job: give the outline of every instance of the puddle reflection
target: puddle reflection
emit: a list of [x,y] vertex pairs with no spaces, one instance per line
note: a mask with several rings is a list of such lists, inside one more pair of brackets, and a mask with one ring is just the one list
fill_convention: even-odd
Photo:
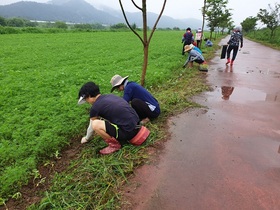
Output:
[[222,93],[222,99],[227,100],[229,100],[230,97],[233,92],[234,88],[235,87],[227,86],[223,86],[221,87]]
[[217,88],[214,94],[217,95],[224,100],[229,100],[233,102],[246,103],[246,102],[255,101],[259,101],[276,102],[280,103],[280,91],[275,93],[271,94],[266,93],[259,90],[253,89],[229,86],[225,85],[220,87],[222,89]]

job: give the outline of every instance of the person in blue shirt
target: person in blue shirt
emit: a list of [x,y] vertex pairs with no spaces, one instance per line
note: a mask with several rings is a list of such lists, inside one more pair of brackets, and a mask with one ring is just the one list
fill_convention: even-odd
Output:
[[126,101],[131,104],[132,108],[134,108],[139,117],[141,121],[142,122],[139,123],[144,124],[148,122],[152,119],[153,119],[157,118],[160,114],[161,110],[160,111],[160,106],[156,98],[147,90],[142,86],[135,82],[129,81],[128,80],[128,76],[124,77],[122,77],[119,75],[114,75],[111,79],[110,83],[111,83],[112,87],[111,92],[112,92],[116,89],[120,91],[124,91],[123,98]]
[[196,46],[192,44],[190,44],[190,47],[195,50],[199,52],[201,55],[202,53],[202,51]]
[[207,38],[204,40],[206,41],[205,46],[210,47],[214,46],[213,45],[213,43]]
[[195,62],[199,64],[201,64],[205,63],[205,60],[202,54],[197,50],[193,49],[193,46],[191,45],[186,45],[184,49],[185,49],[185,52],[188,52],[188,57],[186,61],[183,66],[184,69],[188,64],[189,63],[190,63],[190,67],[193,67],[193,62]]

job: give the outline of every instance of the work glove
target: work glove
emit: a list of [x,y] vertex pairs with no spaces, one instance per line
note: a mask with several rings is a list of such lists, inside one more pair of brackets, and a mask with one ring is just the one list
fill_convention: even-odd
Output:
[[89,140],[85,137],[82,137],[81,142],[81,144],[87,143],[88,141]]

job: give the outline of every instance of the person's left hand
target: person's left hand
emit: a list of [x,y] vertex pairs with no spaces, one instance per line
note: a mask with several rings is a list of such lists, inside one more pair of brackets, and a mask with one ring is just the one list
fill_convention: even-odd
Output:
[[87,138],[85,137],[84,136],[81,140],[82,145],[83,144],[88,142]]

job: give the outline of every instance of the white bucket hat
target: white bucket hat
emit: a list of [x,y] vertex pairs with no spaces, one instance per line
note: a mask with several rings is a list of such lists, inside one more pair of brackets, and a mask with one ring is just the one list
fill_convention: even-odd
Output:
[[111,82],[112,87],[111,91],[112,93],[114,89],[122,84],[128,77],[129,76],[123,77],[122,77],[119,75],[114,75],[111,79],[110,84]]
[[81,95],[78,101],[79,106],[80,105],[85,103],[86,102],[85,97],[85,95],[82,96]]

